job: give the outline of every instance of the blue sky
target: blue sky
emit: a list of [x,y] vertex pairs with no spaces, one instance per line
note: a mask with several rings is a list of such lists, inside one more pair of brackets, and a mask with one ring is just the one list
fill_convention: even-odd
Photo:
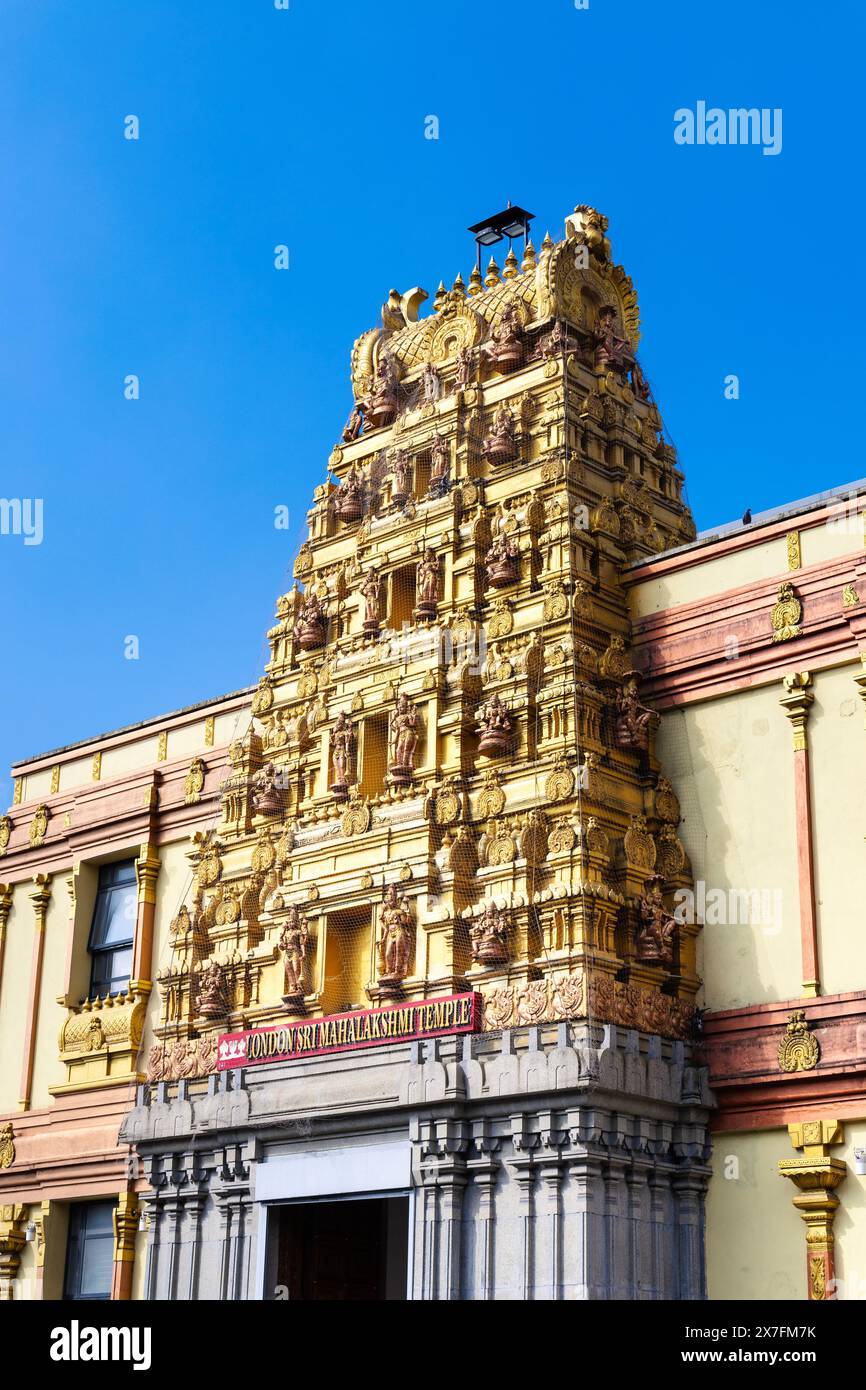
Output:
[[[249,684],[261,673],[275,596],[287,587],[308,501],[349,410],[348,359],[353,340],[375,322],[388,289],[468,276],[474,249],[465,227],[513,199],[536,213],[536,243],[582,201],[608,214],[614,253],[634,279],[642,308],[642,359],[686,473],[689,499],[701,528],[862,476],[857,389],[862,383],[861,16],[855,6],[755,3],[708,6],[592,0],[582,12],[569,0],[361,4],[292,0],[286,12],[269,0],[1,0],[0,21],[3,216],[0,220],[0,497],[44,498],[43,544],[0,534],[0,643],[5,671],[0,739],[0,803],[11,800],[10,761]],[[674,144],[674,111],[697,104],[782,108],[783,151]],[[289,245],[290,270],[274,270],[275,244]],[[140,376],[140,400],[124,399],[124,377]],[[124,140],[124,117],[139,116],[140,140]],[[725,400],[724,377],[739,375],[740,400]],[[124,637],[139,637],[139,660],[124,659]],[[289,532],[272,524],[278,505],[290,507]],[[439,140],[423,138],[428,115],[439,117]]]

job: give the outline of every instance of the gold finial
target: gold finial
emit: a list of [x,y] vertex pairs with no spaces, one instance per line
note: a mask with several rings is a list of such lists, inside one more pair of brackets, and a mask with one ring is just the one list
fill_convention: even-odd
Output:
[[512,246],[510,246],[504,263],[503,274],[504,279],[509,280],[517,277],[519,272],[517,259]]
[[553,248],[554,244],[549,232],[547,230],[541,245],[541,250],[542,254],[549,252]]
[[488,288],[492,288],[501,283],[499,268],[493,256],[491,256],[484,282]]
[[534,247],[531,240],[526,243],[521,269],[523,273],[528,273],[535,269],[536,262],[536,256]]
[[434,299],[433,306],[434,312],[439,313],[446,302],[446,292],[444,283],[441,279]]
[[468,294],[471,298],[483,293],[484,288],[483,281],[480,270],[476,265],[472,270],[469,279]]
[[459,272],[453,283],[452,288],[452,293],[456,293],[465,296],[466,291],[464,282],[461,274]]

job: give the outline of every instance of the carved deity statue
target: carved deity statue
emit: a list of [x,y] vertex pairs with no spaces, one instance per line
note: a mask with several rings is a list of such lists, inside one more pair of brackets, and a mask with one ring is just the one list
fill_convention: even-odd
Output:
[[411,782],[414,768],[414,761],[419,735],[419,717],[418,712],[405,693],[400,693],[389,721],[389,743],[390,761],[389,772],[392,780],[397,784],[407,784]]
[[326,637],[326,616],[320,600],[314,591],[306,593],[294,627],[294,636],[301,650],[313,650],[324,645]]
[[487,584],[494,588],[504,588],[519,581],[520,572],[519,549],[513,537],[501,531],[496,537],[485,557]]
[[470,936],[473,960],[484,965],[503,964],[508,961],[507,939],[507,923],[501,910],[497,908],[492,900],[487,900],[482,917],[470,928]]
[[363,428],[363,406],[359,403],[353,407],[346,424],[342,432],[342,441],[346,443],[356,440],[362,432]]
[[429,491],[431,496],[439,497],[447,493],[450,487],[450,461],[448,444],[442,435],[437,431],[433,437],[431,452],[431,469]]
[[654,875],[646,882],[644,895],[640,899],[639,910],[641,923],[637,938],[637,959],[644,962],[672,963],[676,928],[676,921],[666,909],[661,888],[662,880],[659,875]]
[[217,962],[213,961],[202,970],[199,977],[199,994],[198,1011],[201,1016],[207,1018],[222,1018],[228,1011],[228,1001],[223,969]]
[[601,307],[599,311],[593,334],[595,344],[594,361],[596,368],[612,368],[620,371],[633,359],[628,341],[617,333],[617,312],[613,305],[608,304]]
[[439,586],[441,567],[439,558],[435,552],[426,548],[418,565],[416,581],[418,600],[415,612],[418,618],[428,620],[436,617],[439,594]]
[[633,675],[627,679],[616,695],[617,716],[616,723],[616,740],[619,747],[646,749],[648,746],[650,726],[654,713],[639,702],[637,692],[637,677]]
[[396,989],[408,974],[411,943],[412,920],[407,897],[400,897],[397,885],[391,884],[387,889],[379,915],[380,933],[378,945],[379,963],[379,985],[384,988]]
[[302,1000],[305,992],[305,967],[308,927],[297,906],[292,906],[280,936],[279,947],[284,957],[284,988],[283,1001],[288,1004],[297,1004]]
[[408,456],[405,450],[399,449],[394,453],[392,466],[393,484],[391,496],[392,502],[398,506],[404,505],[410,493],[411,485],[411,467]]
[[268,762],[254,777],[251,799],[252,808],[257,812],[265,814],[277,812],[283,809],[282,775],[272,762]]
[[472,384],[475,373],[475,355],[472,348],[467,346],[460,349],[457,355],[456,384],[457,389],[464,389]]
[[343,711],[339,715],[330,734],[330,746],[334,778],[331,788],[336,797],[348,797],[349,782],[354,773],[356,737],[352,723],[347,713]]
[[506,462],[514,458],[517,449],[515,419],[511,410],[503,403],[495,413],[490,434],[485,437],[482,446],[482,452],[494,464]]
[[364,513],[364,490],[363,481],[359,470],[356,465],[352,465],[339,487],[333,502],[334,514],[341,520],[347,523],[352,523],[360,520]]
[[372,568],[367,575],[361,590],[365,603],[365,614],[363,626],[364,636],[372,637],[379,633],[381,621],[381,597],[382,579],[378,569]]
[[396,415],[400,404],[400,394],[395,363],[390,353],[385,353],[379,361],[374,389],[365,407],[365,420],[373,428],[383,427],[391,423]]
[[519,316],[513,303],[508,303],[505,308],[498,324],[492,334],[492,340],[486,350],[491,364],[501,372],[508,372],[520,365],[524,356],[523,331]]
[[441,396],[441,380],[439,375],[432,363],[427,363],[424,368],[421,380],[422,397],[425,404],[434,404]]
[[632,363],[631,372],[631,383],[632,389],[637,398],[644,401],[648,400],[650,396],[650,388],[648,383],[637,360]]
[[498,694],[494,694],[479,708],[478,717],[479,743],[478,748],[479,753],[491,757],[501,756],[510,750],[513,739],[513,721],[507,707]]

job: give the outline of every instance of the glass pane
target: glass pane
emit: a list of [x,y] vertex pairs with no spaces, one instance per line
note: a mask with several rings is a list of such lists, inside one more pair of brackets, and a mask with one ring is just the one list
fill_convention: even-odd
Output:
[[85,1239],[78,1297],[83,1298],[106,1297],[110,1294],[111,1288],[113,1253],[113,1235],[94,1235],[86,1234]]
[[133,941],[136,912],[136,889],[133,884],[117,887],[101,888],[98,893],[89,943],[91,950],[107,945]]
[[103,929],[104,933],[101,943],[105,945],[131,941],[133,939],[136,914],[136,890],[134,885],[111,889],[108,899],[107,919]]
[[95,952],[93,959],[90,995],[92,999],[97,996],[103,997],[108,994],[115,994],[128,987],[132,962],[132,947],[124,947],[120,949]]

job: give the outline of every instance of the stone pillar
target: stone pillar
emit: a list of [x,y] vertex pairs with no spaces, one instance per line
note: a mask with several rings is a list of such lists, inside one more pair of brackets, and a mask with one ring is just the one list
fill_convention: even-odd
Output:
[[141,983],[150,984],[152,977],[152,959],[154,924],[156,904],[156,884],[161,862],[154,846],[144,842],[135,863],[138,891],[138,906],[131,978],[133,988]]
[[844,1142],[843,1126],[835,1119],[823,1120],[818,1119],[789,1124],[788,1130],[792,1146],[802,1152],[795,1160],[779,1160],[779,1173],[793,1182],[799,1191],[792,1201],[806,1225],[806,1260],[807,1296],[810,1301],[828,1301],[837,1299],[835,1272],[833,1222],[840,1202],[834,1191],[845,1178],[847,1171],[845,1162],[829,1155],[829,1146]]
[[23,1111],[30,1108],[33,1069],[38,1022],[44,951],[46,913],[51,895],[50,876],[38,873],[34,878],[34,888],[29,897],[34,906],[34,937],[28,999],[28,1009],[25,1027],[19,1107]]
[[128,1190],[119,1194],[118,1201],[113,1214],[114,1236],[114,1259],[111,1292],[111,1300],[125,1301],[131,1299],[135,1252],[135,1242],[139,1219],[139,1208],[135,1191]]
[[11,1301],[13,1297],[13,1288],[20,1261],[20,1254],[25,1242],[25,1225],[27,1209],[23,1204],[2,1204],[0,1208],[0,1301]]
[[807,727],[809,709],[814,700],[810,672],[793,672],[783,678],[784,695],[780,699],[780,703],[793,728],[794,742],[794,792],[796,827],[802,963],[802,988],[804,996],[814,997],[820,994],[820,983],[814,875],[810,772]]
[[475,1123],[474,1146],[481,1156],[467,1162],[467,1171],[473,1184],[479,1190],[475,1223],[475,1253],[472,1301],[490,1301],[494,1296],[494,1262],[495,1194],[501,1163],[494,1155],[501,1145],[499,1139],[488,1136],[484,1131],[486,1127],[483,1120]]
[[2,985],[3,966],[5,947],[7,924],[12,904],[12,888],[8,885],[0,883],[0,985]]
[[675,1173],[672,1180],[677,1216],[677,1240],[679,1275],[679,1290],[676,1297],[682,1300],[702,1299],[706,1297],[703,1235],[704,1227],[704,1199],[707,1183],[706,1176],[689,1170]]

